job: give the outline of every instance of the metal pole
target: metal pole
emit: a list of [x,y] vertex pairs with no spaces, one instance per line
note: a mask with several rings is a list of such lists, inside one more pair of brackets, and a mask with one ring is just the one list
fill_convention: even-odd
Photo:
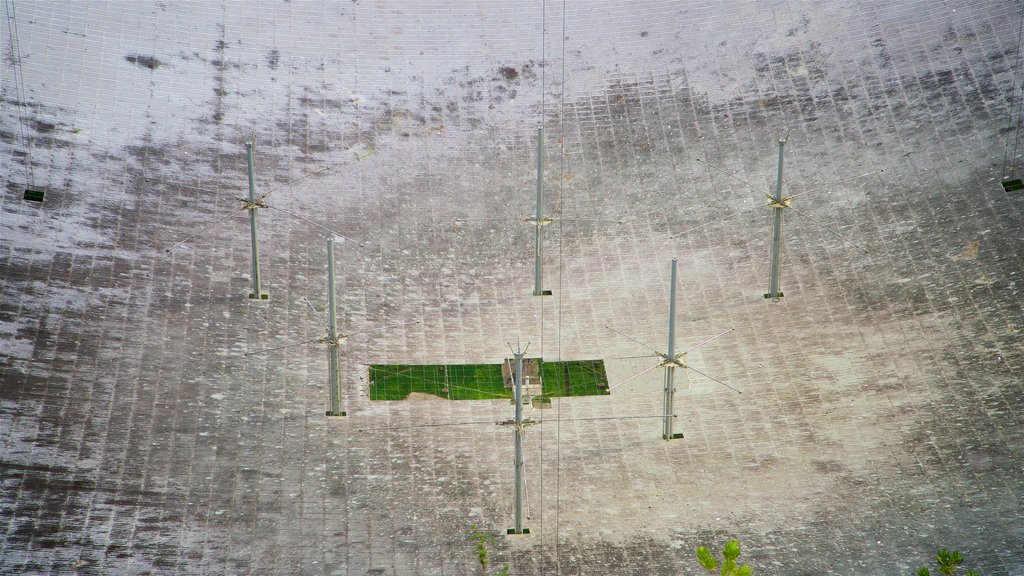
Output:
[[675,364],[674,344],[675,340],[676,293],[677,273],[677,259],[673,257],[671,271],[670,296],[669,325],[669,332],[666,373],[665,378],[664,401],[663,439],[670,440],[674,438],[673,431],[674,372]]
[[268,299],[268,295],[261,292],[258,249],[257,230],[257,199],[255,194],[254,165],[253,159],[254,153],[254,147],[252,142],[246,142],[249,189],[249,205],[251,232],[252,289],[249,298],[259,300],[264,299]]
[[514,352],[515,364],[514,370],[515,426],[515,515],[514,534],[523,534],[522,519],[522,512],[523,492],[522,488],[524,467],[523,446],[522,392],[523,352]]
[[534,295],[537,296],[545,295],[543,288],[542,251],[543,205],[543,128],[538,128],[537,135],[537,168],[536,191],[536,204],[535,261],[535,280]]
[[782,196],[783,164],[783,151],[786,140],[784,135],[778,138],[778,165],[775,192],[772,204],[773,212],[773,233],[770,258],[770,282],[769,291],[764,297],[777,301],[783,297],[780,287],[781,249],[782,237],[783,210],[786,206]]
[[346,414],[341,407],[341,393],[339,373],[339,356],[340,352],[336,326],[334,255],[334,239],[330,237],[327,241],[328,267],[328,337],[327,342],[328,348],[330,400],[331,404],[330,410],[325,413],[329,416],[345,416]]

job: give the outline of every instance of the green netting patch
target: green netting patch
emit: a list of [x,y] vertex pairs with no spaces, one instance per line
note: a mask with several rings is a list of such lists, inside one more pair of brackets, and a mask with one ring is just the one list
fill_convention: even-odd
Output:
[[469,364],[465,365],[370,365],[370,400],[403,400],[413,393],[427,394],[453,400],[471,400],[512,398],[512,391],[505,388],[500,364]]
[[579,361],[551,362],[543,362],[541,369],[543,384],[542,396],[549,398],[554,397],[597,395],[605,395],[609,394],[607,377],[603,360],[581,360]]
[[[425,394],[451,400],[513,399],[513,391],[509,382],[502,374],[503,364],[467,364],[463,365],[373,365],[369,366],[370,400],[405,400],[412,394]],[[607,378],[602,359],[560,362],[541,362],[542,387],[527,386],[525,394],[544,398],[568,396],[599,395],[608,394]]]

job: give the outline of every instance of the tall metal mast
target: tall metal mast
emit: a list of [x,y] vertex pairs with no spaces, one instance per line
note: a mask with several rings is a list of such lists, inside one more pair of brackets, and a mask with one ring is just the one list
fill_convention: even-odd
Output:
[[524,461],[523,446],[523,437],[524,429],[522,413],[523,404],[522,391],[523,367],[524,351],[515,351],[514,356],[514,389],[515,411],[514,415],[515,481],[515,496],[514,527],[511,533],[518,534],[524,533],[522,522]]
[[261,291],[257,227],[257,209],[262,206],[262,199],[257,198],[255,192],[254,167],[254,142],[246,142],[249,191],[248,201],[244,207],[250,212],[251,244],[252,284],[252,291],[249,295],[250,299],[265,300],[270,296]]
[[675,329],[677,272],[678,262],[677,258],[673,258],[671,266],[670,298],[669,317],[668,347],[663,364],[666,368],[663,403],[664,407],[663,415],[663,439],[668,440],[682,436],[682,434],[674,435],[673,430],[674,416],[673,412],[674,396],[674,370],[676,366],[685,367],[675,356]]
[[535,216],[532,220],[535,224],[535,282],[533,295],[538,296],[551,295],[552,291],[543,289],[543,227],[552,222],[551,218],[545,218],[543,214],[543,128],[538,128],[537,135],[537,167],[536,190],[536,209]]
[[340,369],[340,340],[337,333],[336,326],[334,255],[334,238],[330,237],[327,241],[328,285],[328,335],[323,341],[327,344],[329,368],[329,387],[331,407],[326,413],[327,416],[345,416],[346,412],[342,410],[341,390],[339,373]]
[[769,291],[763,296],[767,299],[777,302],[784,296],[780,288],[780,278],[782,239],[783,210],[789,207],[791,198],[783,198],[782,193],[783,169],[783,152],[786,141],[786,133],[781,133],[778,139],[778,167],[774,195],[769,195],[769,205],[773,210],[773,232],[770,257],[770,276]]

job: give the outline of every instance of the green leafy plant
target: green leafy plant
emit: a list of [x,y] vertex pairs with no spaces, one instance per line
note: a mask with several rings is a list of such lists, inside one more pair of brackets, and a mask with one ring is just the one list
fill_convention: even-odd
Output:
[[[487,576],[489,567],[489,558],[488,545],[492,543],[495,539],[494,535],[478,530],[476,524],[471,527],[471,537],[475,540],[477,557],[482,569],[482,573]],[[496,574],[496,576],[509,576],[509,565],[505,564]]]
[[[938,565],[938,572],[945,576],[954,576],[958,568],[964,561],[962,555],[956,550],[951,551],[945,548],[941,548],[936,555],[935,560]],[[917,572],[917,576],[931,576],[930,570],[926,567],[920,567]],[[964,576],[980,576],[980,573],[972,570],[967,570]]]
[[722,551],[723,559],[719,567],[719,561],[706,546],[699,547],[696,551],[696,556],[703,567],[710,572],[719,571],[719,576],[749,576],[754,573],[745,563],[741,566],[737,565],[737,559],[741,553],[740,541],[731,538],[724,546]]

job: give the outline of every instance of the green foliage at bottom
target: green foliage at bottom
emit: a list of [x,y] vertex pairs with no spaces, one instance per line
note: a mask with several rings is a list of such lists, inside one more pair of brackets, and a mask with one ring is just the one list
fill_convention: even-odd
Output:
[[[945,576],[955,576],[958,568],[965,560],[958,550],[951,551],[945,548],[941,548],[936,555],[935,560],[938,565],[938,572]],[[917,572],[917,576],[931,576],[930,570],[926,567],[920,567]],[[967,570],[964,576],[981,576],[978,572],[971,570]]]
[[[489,567],[489,558],[488,545],[492,543],[495,539],[494,535],[479,531],[475,524],[471,528],[471,537],[475,540],[477,557],[484,575],[487,575]],[[505,564],[494,576],[509,576],[509,565]]]
[[696,551],[698,560],[704,568],[710,572],[719,571],[720,576],[749,576],[754,573],[745,563],[741,566],[737,564],[737,559],[740,555],[741,551],[740,541],[731,538],[723,547],[723,558],[720,565],[719,561],[707,547],[699,547]]

